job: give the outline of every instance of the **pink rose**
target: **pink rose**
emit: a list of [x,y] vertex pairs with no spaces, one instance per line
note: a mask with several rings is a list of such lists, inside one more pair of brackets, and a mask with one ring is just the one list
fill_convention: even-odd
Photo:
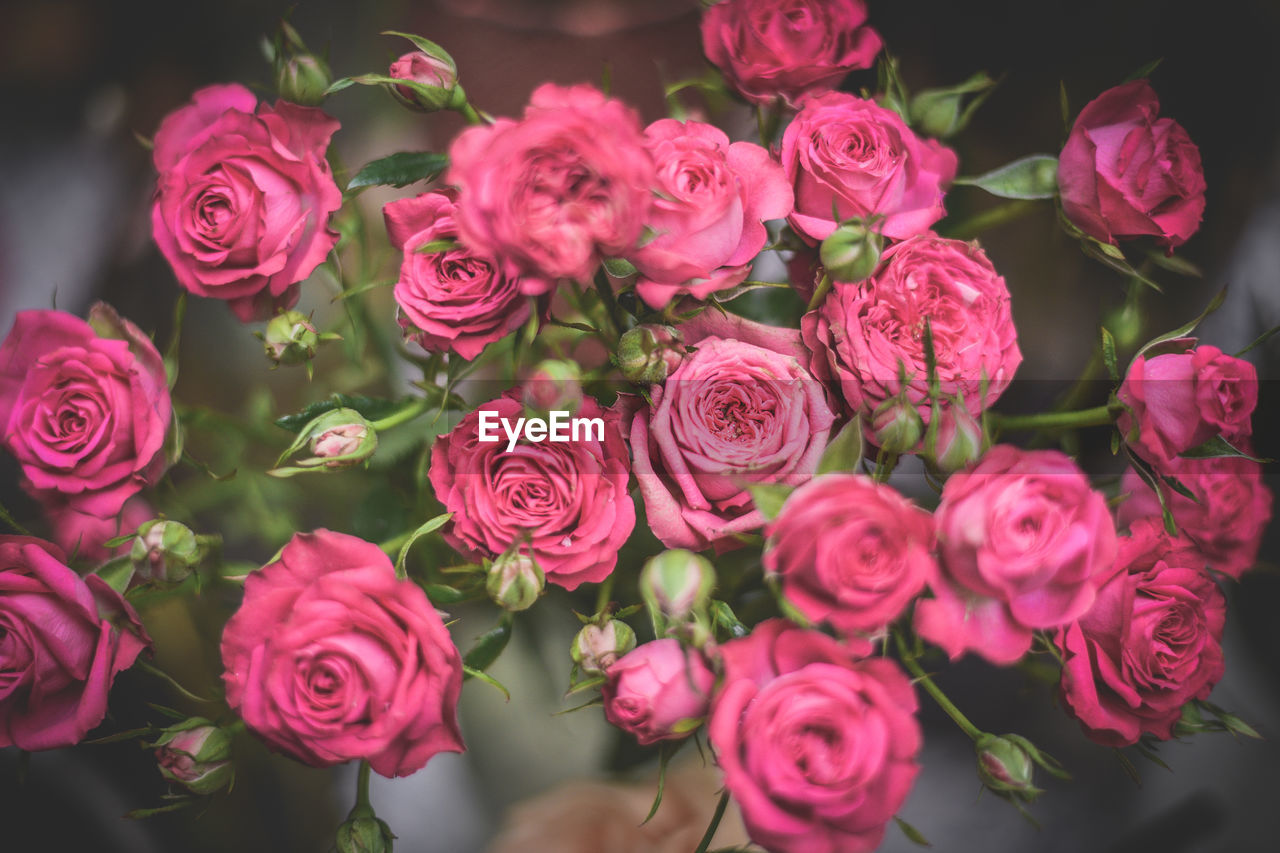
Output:
[[[1010,294],[1005,283],[977,244],[941,238],[929,233],[893,245],[883,253],[881,265],[870,278],[858,283],[837,282],[819,307],[802,318],[802,339],[813,354],[809,367],[819,379],[836,381],[848,413],[861,414],[867,424],[879,405],[903,392],[927,424],[931,417],[923,331],[926,317],[930,323],[941,391],[948,396],[963,395],[967,407],[980,411],[992,405],[1006,389],[1022,359],[1012,318]],[[907,380],[905,388],[900,380],[905,369]]]
[[799,485],[812,477],[836,419],[825,402],[823,390],[794,357],[741,341],[710,337],[697,340],[696,350],[660,385],[651,386],[648,405],[637,399],[622,402],[630,417],[625,426],[630,441],[636,474],[651,530],[667,547],[700,550],[713,545],[721,551],[735,546],[735,536],[759,529],[765,521],[745,487],[751,483],[780,483]]
[[1031,648],[1033,630],[1059,627],[1080,618],[1093,604],[1098,589],[1114,572],[1117,539],[1104,496],[1091,488],[1088,479],[1071,459],[1057,450],[1025,451],[1009,445],[997,445],[974,466],[948,478],[935,517],[941,568],[928,582],[935,597],[916,604],[915,628],[922,637],[946,650],[952,660],[971,649],[996,664],[1012,664]]
[[1199,150],[1181,126],[1169,118],[1156,119],[1160,107],[1156,94],[1144,78],[1109,89],[1087,104],[1077,117],[1059,159],[1058,180],[1063,210],[1074,225],[1100,241],[1116,244],[1118,240],[1149,234],[1171,250],[1189,239],[1199,227],[1205,205],[1205,184]]
[[397,578],[390,560],[378,547],[353,536],[322,530],[296,534],[271,563],[246,577],[243,603],[224,628],[221,646],[227,702],[269,746],[312,766],[327,766],[355,759],[367,759],[375,771],[387,777],[414,774],[436,753],[465,751],[455,716],[462,680],[461,659],[439,615],[418,585]]
[[889,487],[859,474],[832,473],[817,478],[801,486],[787,498],[778,517],[766,528],[769,539],[763,558],[766,571],[779,577],[783,594],[804,616],[815,622],[827,621],[843,634],[875,634],[888,626],[923,589],[927,578],[935,571],[933,554],[933,518]]
[[749,835],[758,844],[778,853],[865,853],[878,847],[886,826],[905,801],[920,766],[915,761],[921,745],[921,730],[914,716],[918,705],[909,680],[894,661],[879,656],[856,661],[847,649],[828,636],[775,619],[757,625],[748,637],[723,644],[724,680],[714,699],[708,733],[728,790],[740,806]]
[[662,740],[678,740],[691,734],[707,714],[715,678],[697,650],[686,648],[676,639],[664,638],[640,645],[609,666],[607,670],[608,681],[601,687],[605,715],[609,722],[634,735],[641,745],[650,745]]
[[849,94],[834,92],[809,98],[784,132],[780,156],[788,181],[794,186],[795,210],[788,219],[794,229],[810,244],[820,242],[836,228],[838,221],[855,217],[883,216],[875,228],[890,239],[901,240],[923,232],[946,214],[943,205],[944,191],[956,175],[958,159],[954,152],[934,140],[920,140],[896,112]]
[[470,127],[456,137],[450,149],[451,165],[446,179],[461,190],[455,215],[462,242],[479,254],[500,260],[503,275],[519,279],[524,293],[538,294],[552,290],[560,278],[589,281],[603,258],[624,255],[638,243],[648,213],[654,177],[653,162],[643,143],[638,117],[632,109],[585,84],[566,88],[547,83],[535,90],[522,120],[500,119],[491,125]]
[[[446,538],[457,550],[473,558],[495,558],[515,547],[532,555],[548,581],[571,591],[583,582],[598,583],[608,576],[616,565],[618,551],[635,527],[635,507],[628,492],[630,469],[627,451],[614,416],[586,396],[576,418],[602,418],[602,432],[591,429],[569,442],[518,443],[508,452],[508,438],[499,420],[506,419],[513,430],[526,415],[519,391],[513,391],[468,413],[450,433],[440,436],[433,447],[429,477],[436,496],[454,516],[446,530]],[[498,439],[481,442],[481,416],[489,422],[489,435]]]
[[1121,538],[1116,565],[1119,573],[1099,590],[1096,603],[1086,614],[1060,632],[1057,640],[1064,662],[1061,686],[1064,702],[1092,740],[1114,748],[1136,743],[1145,732],[1169,740],[1186,701],[1207,698],[1224,671],[1221,643],[1226,607],[1222,593],[1203,569],[1203,557],[1189,542],[1167,536],[1158,521],[1141,520],[1127,537]]
[[[1160,486],[1179,532],[1185,535],[1200,549],[1212,569],[1237,579],[1254,565],[1272,512],[1273,496],[1263,479],[1261,464],[1242,457],[1225,457],[1193,459],[1179,457],[1170,462],[1161,473],[1173,477],[1197,498],[1192,500],[1176,492],[1163,482]],[[1121,524],[1132,525],[1142,518],[1161,518],[1162,514],[1157,497],[1136,471],[1129,469],[1121,481],[1121,492],[1131,495],[1120,507],[1118,515]]]
[[1257,404],[1258,384],[1256,368],[1248,362],[1225,354],[1213,346],[1200,346],[1181,353],[1168,353],[1148,358],[1139,354],[1130,366],[1117,396],[1129,408],[1116,421],[1121,433],[1129,437],[1129,444],[1145,459],[1162,469],[1177,456],[1221,434],[1227,441],[1247,439],[1252,433],[1250,418]]
[[707,58],[722,71],[729,85],[754,104],[767,104],[780,97],[791,106],[805,93],[831,91],[851,70],[870,68],[883,45],[880,35],[868,25],[865,0],[725,0],[705,8],[702,21],[702,43]]
[[101,517],[76,510],[74,505],[62,501],[46,504],[44,510],[53,534],[53,541],[74,560],[100,564],[111,556],[127,551],[128,544],[111,549],[105,548],[105,543],[122,535],[130,535],[156,514],[149,503],[139,495],[126,500],[121,512],[116,515]]
[[270,108],[239,84],[210,86],[195,93],[191,103],[166,116],[156,135],[153,156],[159,175],[152,215],[153,237],[183,287],[197,295],[225,300],[242,322],[264,318],[297,302],[299,284],[321,263],[339,239],[328,227],[329,219],[343,201],[325,156],[329,141],[339,124],[320,110],[280,101]]
[[29,491],[48,506],[106,519],[118,514],[127,499],[157,481],[167,465],[163,449],[171,418],[171,403],[163,361],[150,340],[138,328],[101,303],[91,309],[89,322],[59,311],[20,311],[9,334],[0,346],[0,423],[4,423],[4,444],[20,464]]
[[65,557],[55,545],[30,537],[0,536],[0,748],[14,746],[29,752],[74,745],[103,720],[108,707],[108,693],[116,674],[130,667],[150,641],[132,607],[96,575],[82,578],[65,565]]
[[760,146],[747,142],[731,143],[724,132],[709,124],[660,119],[645,130],[646,145],[657,167],[655,193],[648,223],[658,236],[628,256],[640,272],[635,290],[650,305],[658,309],[685,292],[700,299],[738,284],[747,277],[752,261],[769,239],[763,221],[785,218],[792,210],[792,192],[780,165]]
[[477,358],[485,346],[522,327],[530,318],[530,299],[521,292],[520,280],[502,274],[495,263],[458,243],[441,251],[423,252],[421,248],[433,242],[457,239],[456,207],[451,193],[434,192],[388,203],[383,210],[391,243],[404,253],[394,293],[400,310],[398,320],[408,337],[430,352],[452,350],[467,359]]

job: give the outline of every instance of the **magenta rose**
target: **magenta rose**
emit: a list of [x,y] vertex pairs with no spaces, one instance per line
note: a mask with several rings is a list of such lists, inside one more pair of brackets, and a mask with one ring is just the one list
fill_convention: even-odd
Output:
[[1114,572],[1117,539],[1105,497],[1092,489],[1086,476],[1068,456],[1054,450],[1027,451],[1008,445],[997,445],[974,466],[948,478],[935,516],[940,558],[939,570],[928,582],[935,597],[916,604],[915,628],[923,638],[943,648],[954,659],[971,650],[999,665],[1015,662],[1031,648],[1033,630],[1059,627],[1080,618],[1093,604],[1098,590]]
[[813,476],[835,419],[825,400],[823,389],[794,357],[741,341],[710,337],[697,340],[696,349],[663,384],[650,387],[647,404],[637,399],[622,401],[630,420],[624,426],[629,437],[637,477],[651,530],[667,547],[700,550],[712,546],[722,550],[735,547],[737,535],[760,529],[765,521],[745,486],[754,483],[801,484]]
[[[1242,457],[1225,457],[1194,459],[1177,457],[1160,473],[1173,477],[1196,497],[1194,501],[1161,482],[1161,488],[1178,530],[1185,535],[1200,549],[1212,569],[1237,579],[1254,565],[1272,512],[1273,496],[1263,479],[1261,464]],[[1157,497],[1136,471],[1130,468],[1121,481],[1121,492],[1131,495],[1120,507],[1118,514],[1121,524],[1132,525],[1142,518],[1161,518],[1162,514]]]
[[120,536],[132,534],[144,523],[155,517],[156,513],[146,499],[140,496],[135,496],[126,501],[121,511],[116,515],[101,517],[76,510],[74,504],[60,501],[44,505],[45,514],[53,533],[53,541],[73,559],[91,563],[100,563],[112,556],[127,551],[128,544],[109,549],[104,544]]
[[398,320],[406,335],[431,353],[451,350],[466,359],[476,359],[485,346],[522,327],[530,318],[530,299],[521,292],[520,279],[505,276],[493,261],[474,253],[456,241],[451,247],[425,253],[421,248],[437,241],[455,241],[458,236],[453,193],[434,192],[388,203],[383,210],[391,243],[404,254],[394,293],[399,309]]
[[[859,283],[836,282],[820,306],[802,318],[802,338],[813,355],[810,366],[817,378],[835,381],[849,414],[861,414],[868,425],[880,404],[903,393],[927,424],[931,417],[923,329],[929,319],[942,394],[963,397],[967,407],[979,411],[992,405],[1006,389],[1022,359],[1013,322],[1010,295],[1004,280],[976,244],[941,238],[929,232],[888,247],[874,275]],[[904,369],[907,381],[904,388],[901,381]]]
[[894,661],[880,656],[858,660],[832,637],[775,619],[757,625],[749,636],[723,644],[724,678],[713,703],[708,733],[727,788],[740,807],[751,840],[775,853],[866,853],[880,845],[887,824],[905,801],[919,769],[916,759],[921,745],[921,730],[914,716],[918,706],[910,681]]
[[504,275],[519,278],[525,294],[548,293],[561,278],[589,282],[602,258],[625,255],[639,241],[649,209],[654,176],[653,162],[644,145],[637,114],[631,108],[585,84],[568,88],[546,83],[535,90],[522,120],[500,119],[493,124],[468,128],[455,138],[450,149],[451,165],[446,179],[461,189],[455,216],[463,242],[475,252],[499,260]]
[[387,777],[412,775],[436,753],[465,751],[455,715],[462,681],[461,659],[439,615],[418,584],[397,578],[391,561],[377,546],[352,536],[324,530],[296,534],[271,563],[247,576],[243,603],[224,628],[221,646],[227,702],[270,747],[313,766],[327,766],[355,759],[367,759],[375,771]]
[[14,746],[29,752],[74,745],[103,720],[108,707],[108,693],[117,674],[130,667],[150,642],[133,608],[98,576],[82,578],[67,566],[62,551],[50,543],[29,537],[0,535],[0,748]]
[[880,35],[868,25],[865,0],[724,0],[705,9],[701,25],[703,49],[708,59],[721,70],[730,86],[752,103],[767,104],[778,98],[793,106],[804,93],[829,91],[837,87],[850,70],[870,68],[883,45]]
[[786,500],[779,515],[766,529],[769,538],[763,559],[766,571],[778,577],[785,598],[812,622],[830,622],[842,635],[876,634],[892,623],[923,589],[927,578],[935,571],[933,553],[934,534],[932,517],[889,487],[859,474],[832,473],[821,476],[799,487]]
[[320,110],[278,100],[274,108],[260,103],[248,89],[235,84],[207,87],[195,93],[191,103],[166,116],[156,135],[153,156],[159,175],[152,215],[153,237],[183,287],[197,295],[225,300],[242,322],[264,318],[297,302],[299,284],[323,261],[339,237],[328,228],[330,217],[342,204],[325,154],[338,123]]
[[715,677],[699,651],[685,647],[677,639],[665,638],[640,645],[607,667],[607,682],[601,687],[605,715],[609,722],[634,735],[641,745],[650,745],[663,740],[677,740],[688,736],[701,724],[708,711]]
[[763,221],[785,218],[792,210],[792,193],[780,165],[760,146],[747,142],[731,142],[724,132],[704,122],[660,119],[645,129],[646,143],[657,169],[652,208],[647,221],[657,236],[627,256],[640,272],[635,291],[650,305],[659,309],[682,293],[701,298],[736,285],[746,278],[753,260],[769,239]]
[[1129,536],[1120,539],[1116,576],[1099,590],[1095,605],[1077,621],[1060,631],[1057,642],[1064,662],[1060,691],[1067,707],[1093,741],[1117,748],[1134,743],[1145,733],[1169,740],[1186,701],[1207,698],[1224,671],[1221,641],[1225,618],[1225,598],[1203,569],[1204,557],[1188,541],[1167,536],[1158,520],[1145,519],[1135,524]]
[[118,514],[128,498],[157,481],[167,464],[163,449],[171,418],[171,403],[163,361],[148,337],[101,302],[91,310],[88,322],[60,311],[20,311],[8,336],[0,346],[0,420],[4,425],[4,444],[20,464],[29,491],[48,506],[107,519]]
[[784,132],[780,156],[788,181],[793,185],[795,208],[788,221],[810,245],[825,239],[842,219],[883,217],[874,228],[896,241],[920,234],[945,215],[943,194],[957,173],[958,159],[955,153],[934,140],[923,140],[916,136],[896,112],[850,94],[835,92],[809,98]]
[[1097,240],[1113,244],[1120,240],[1149,234],[1171,250],[1191,237],[1198,229],[1205,206],[1205,183],[1199,151],[1182,126],[1168,118],[1157,118],[1160,102],[1147,80],[1140,79],[1109,89],[1087,104],[1077,117],[1059,158],[1058,181],[1063,210],[1074,225]]
[[[519,429],[526,412],[518,390],[469,412],[449,434],[440,436],[433,447],[429,476],[436,496],[453,515],[445,536],[457,550],[475,559],[497,557],[515,548],[532,556],[549,581],[571,591],[583,582],[598,583],[611,573],[616,564],[618,551],[635,526],[635,507],[628,492],[630,469],[627,451],[615,415],[605,411],[590,397],[584,398],[576,417],[602,419],[603,430],[585,429],[576,440],[532,443],[522,439],[508,452],[508,438],[500,419],[505,419],[513,430]],[[482,442],[482,416],[488,424],[486,434],[495,440]]]
[[1167,353],[1148,358],[1141,354],[1132,361],[1117,397],[1129,408],[1116,421],[1121,433],[1129,437],[1128,443],[1146,460],[1163,469],[1177,456],[1219,435],[1236,442],[1249,437],[1252,431],[1250,419],[1258,400],[1258,382],[1256,368],[1248,362],[1225,354],[1206,344],[1181,353]]

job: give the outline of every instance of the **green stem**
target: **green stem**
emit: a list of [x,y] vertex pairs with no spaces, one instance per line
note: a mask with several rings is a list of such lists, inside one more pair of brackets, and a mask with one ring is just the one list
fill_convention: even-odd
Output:
[[[619,309],[612,288],[605,274],[601,272],[594,277],[594,285],[604,307],[607,317],[616,336],[620,337],[624,330],[623,325],[618,316]],[[617,338],[613,342],[616,346]]]
[[470,125],[479,125],[484,123],[484,120],[475,108],[467,101],[458,111]]
[[971,740],[976,741],[985,734],[969,720],[942,691],[921,667],[915,657],[909,651],[901,633],[895,630],[894,634],[900,659],[908,671],[913,675],[915,679],[939,706]]
[[1021,218],[1036,208],[1036,202],[1029,200],[1012,200],[996,206],[953,224],[949,224],[942,229],[948,237],[959,239],[971,239],[990,229]]
[[356,802],[348,818],[369,817],[374,816],[369,794],[369,789],[371,774],[371,766],[367,760],[360,760],[357,781]]
[[381,550],[394,558],[398,556],[400,550],[413,534],[413,531],[407,531],[381,543],[378,546]]
[[384,431],[408,422],[423,414],[428,409],[426,398],[417,398],[412,403],[384,418],[371,422],[371,426],[378,432]]
[[995,421],[999,431],[1018,431],[1071,429],[1085,427],[1107,425],[1114,421],[1107,404],[1088,409],[1071,411],[1051,412],[1023,415],[1002,415],[994,413]]
[[726,810],[729,798],[729,793],[726,789],[721,795],[711,821],[694,853],[707,853],[710,844],[717,830]]

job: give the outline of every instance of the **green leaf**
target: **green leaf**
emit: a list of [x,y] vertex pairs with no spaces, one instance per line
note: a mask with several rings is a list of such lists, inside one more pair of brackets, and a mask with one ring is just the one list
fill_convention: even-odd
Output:
[[466,654],[463,661],[465,666],[480,671],[486,670],[499,657],[509,641],[512,631],[512,619],[510,613],[504,613],[498,623],[491,629],[480,636],[472,647]]
[[134,565],[127,555],[114,558],[96,570],[95,574],[117,593],[123,594],[127,589],[135,571]]
[[894,819],[896,823],[905,836],[912,842],[920,846],[927,847],[932,847],[932,845],[923,835],[920,831],[908,822],[895,815]]
[[572,695],[602,686],[608,681],[607,676],[600,675],[572,683],[565,695],[566,697]]
[[1280,333],[1280,324],[1266,331],[1247,346],[1234,355],[1238,358],[1242,357],[1252,350],[1260,346],[1278,333]]
[[748,490],[751,494],[756,507],[770,521],[777,517],[786,499],[795,488],[784,484],[760,484],[748,485]]
[[1195,459],[1230,457],[1238,457],[1264,464],[1272,460],[1255,457],[1240,450],[1227,441],[1220,434],[1199,445],[1183,452],[1178,456]]
[[464,680],[470,678],[474,678],[496,689],[502,693],[508,702],[511,698],[510,693],[504,685],[492,676],[480,670],[468,666],[464,664],[462,668],[464,673]]
[[182,329],[187,303],[185,290],[179,294],[174,309],[172,331],[169,343],[163,356],[163,362],[169,389],[173,389],[177,381],[179,369],[178,359]]
[[355,395],[336,393],[326,399],[314,402],[298,412],[275,419],[275,425],[283,429],[296,434],[317,417],[329,411],[339,408],[353,409],[368,420],[375,421],[388,416],[400,410],[405,404],[404,400],[399,401]]
[[977,186],[998,197],[1014,199],[1041,199],[1054,197],[1057,192],[1057,158],[1051,155],[1039,154],[1025,157],[992,171],[976,177],[963,177],[955,179],[954,184]]
[[473,600],[477,597],[474,591],[460,591],[451,586],[443,584],[422,583],[421,586],[434,607],[453,605]]
[[403,579],[407,577],[405,566],[406,559],[411,548],[419,539],[439,529],[453,517],[453,513],[444,513],[427,521],[415,530],[401,548],[395,563],[396,577]]
[[1119,373],[1116,350],[1116,344],[1113,336],[1107,328],[1101,327],[1101,349],[1104,362],[1110,378],[1113,382],[1119,382],[1121,378]]
[[817,475],[835,472],[853,472],[862,458],[864,447],[863,443],[864,437],[860,417],[853,417],[837,434],[828,445],[821,456],[816,471]]
[[1124,448],[1125,454],[1134,469],[1156,496],[1160,507],[1163,522],[1166,532],[1172,536],[1178,536],[1178,529],[1171,511],[1168,507],[1164,490],[1160,488],[1159,481],[1146,462],[1136,455],[1126,443]]
[[679,748],[683,745],[683,741],[679,741],[674,744],[663,743],[660,749],[657,789],[654,800],[650,809],[640,826],[647,824],[656,814],[661,804],[664,791],[666,770],[671,758]]
[[353,177],[346,188],[348,193],[369,187],[382,185],[400,188],[422,181],[435,180],[449,165],[449,155],[432,152],[400,152],[368,163]]
[[1065,82],[1060,80],[1059,95],[1059,105],[1064,131],[1069,131],[1071,126],[1069,102],[1068,94],[1065,86]]
[[[420,50],[434,58],[440,59],[449,58],[451,64],[451,55],[439,45],[418,35],[399,31],[387,30],[380,33],[381,35],[396,36],[410,41]],[[453,69],[456,73],[456,64]]]
[[34,536],[31,532],[21,524],[17,522],[7,508],[0,504],[0,521],[2,521],[15,533],[26,536]]
[[176,801],[167,805],[153,808],[134,809],[124,814],[123,817],[130,820],[139,820],[162,814],[173,812],[189,807],[195,803],[196,799],[193,797]]
[[1158,67],[1163,61],[1163,57],[1159,57],[1149,62],[1140,67],[1126,77],[1121,83],[1128,83],[1136,80],[1148,78]]
[[603,265],[609,276],[616,278],[626,278],[637,273],[636,267],[629,261],[623,258],[610,258],[604,260]]
[[1151,250],[1147,255],[1151,262],[1162,268],[1179,275],[1196,278],[1203,278],[1203,271],[1196,265],[1182,258],[1156,250]]
[[1150,340],[1138,351],[1137,355],[1142,355],[1158,345],[1186,337],[1205,319],[1220,308],[1225,300],[1228,288],[1224,286],[1197,317],[1185,324],[1171,331],[1158,336]]

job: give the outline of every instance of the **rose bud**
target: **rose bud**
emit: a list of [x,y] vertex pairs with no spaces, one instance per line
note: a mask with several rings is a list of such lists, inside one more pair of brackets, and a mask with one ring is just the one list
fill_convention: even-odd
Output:
[[985,734],[975,742],[979,778],[987,788],[998,794],[1014,794],[1029,802],[1043,792],[1032,785],[1034,766],[1031,758],[1021,746],[1008,738]]
[[522,611],[533,605],[545,589],[545,575],[531,556],[516,552],[508,552],[498,557],[490,567],[486,582],[486,590],[492,600],[507,611]]
[[876,443],[887,453],[910,453],[916,449],[924,432],[923,421],[915,406],[901,397],[895,397],[882,402],[872,414],[871,429],[874,434]]
[[692,552],[681,549],[667,550],[648,560],[642,570],[639,581],[640,593],[651,611],[672,620],[681,620],[705,608],[716,581],[714,569],[708,560]]
[[984,72],[980,72],[957,86],[921,91],[911,99],[908,111],[912,125],[923,131],[926,135],[941,139],[952,137],[965,129],[976,109],[986,98],[998,83]]
[[193,531],[185,525],[178,522],[161,518],[148,521],[139,527],[130,551],[130,558],[140,576],[145,579],[172,582],[179,582],[186,578],[202,556],[200,545]]
[[565,360],[548,359],[539,363],[526,378],[523,385],[523,401],[530,416],[542,417],[553,411],[565,411],[571,416],[577,414],[581,407],[583,398],[581,370],[576,363]]
[[467,101],[464,91],[458,84],[456,64],[446,51],[432,44],[434,51],[417,50],[404,54],[390,65],[388,76],[407,82],[388,87],[395,99],[410,109],[429,112],[447,109],[461,109]]
[[277,315],[268,323],[265,334],[261,335],[267,357],[275,364],[298,364],[309,360],[314,356],[320,340],[320,336],[308,317],[296,311],[288,310]]
[[168,780],[182,785],[195,794],[209,794],[230,785],[234,777],[234,767],[230,760],[231,733],[225,729],[213,725],[209,720],[195,717],[165,729],[154,745],[161,774]]
[[845,282],[857,282],[868,278],[875,270],[879,264],[882,242],[880,235],[868,228],[861,219],[851,219],[842,223],[821,242],[820,253],[821,263],[833,279]]
[[679,366],[687,352],[683,344],[683,334],[673,326],[645,324],[624,332],[619,342],[616,361],[623,375],[627,380],[640,385],[649,385],[661,382]]
[[940,405],[937,432],[930,439],[928,453],[931,460],[940,470],[950,473],[961,469],[982,456],[984,441],[982,426],[961,400],[955,400],[949,405]]
[[583,627],[576,636],[570,652],[572,659],[583,673],[592,674],[602,674],[621,657],[636,647],[636,637],[632,628],[625,622],[611,619],[602,625],[590,624]]
[[601,688],[606,718],[613,724],[634,735],[641,745],[650,745],[662,740],[676,740],[687,736],[700,726],[708,711],[715,676],[698,651],[684,647],[677,639],[665,638],[641,645],[617,661],[608,669],[608,682]]
[[[293,443],[278,459],[276,467],[266,473],[283,478],[313,470],[333,470],[352,466],[366,461],[377,448],[377,433],[373,426],[357,411],[345,408],[337,408],[324,413],[305,425]],[[301,451],[306,446],[313,455],[294,460],[291,467],[281,467],[286,459]]]
[[336,836],[336,848],[339,853],[390,853],[393,849],[393,842],[396,837],[386,823],[370,812],[366,815],[350,818],[339,827]]
[[282,99],[306,106],[317,106],[323,102],[328,88],[332,81],[331,74],[325,62],[316,56],[309,54],[302,54],[280,63],[276,73],[276,87]]

